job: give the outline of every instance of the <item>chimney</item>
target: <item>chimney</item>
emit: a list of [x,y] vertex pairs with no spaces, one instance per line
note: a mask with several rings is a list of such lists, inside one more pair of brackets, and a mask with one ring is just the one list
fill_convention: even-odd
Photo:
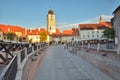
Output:
[[10,28],[8,28],[8,32],[10,32]]
[[38,31],[40,31],[40,28],[38,28]]

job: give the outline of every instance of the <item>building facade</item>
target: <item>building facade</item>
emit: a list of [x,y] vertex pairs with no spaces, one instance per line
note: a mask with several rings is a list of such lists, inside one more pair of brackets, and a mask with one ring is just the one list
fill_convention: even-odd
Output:
[[13,41],[19,42],[21,37],[22,39],[22,41],[25,42],[31,42],[35,43],[36,42],[40,42],[40,34],[41,32],[45,32],[47,34],[47,38],[46,42],[49,42],[49,38],[50,40],[49,35],[49,31],[48,33],[45,29],[41,28],[31,29],[26,29],[19,26],[7,25],[0,24],[0,40],[5,40],[3,41],[8,40],[7,37],[8,32],[9,33],[13,33],[14,34],[13,37],[14,35],[14,40]]
[[63,41],[61,42],[65,42],[68,41],[66,42],[75,41],[79,41],[79,32],[78,28],[73,28],[70,30],[63,30],[61,40]]
[[50,34],[55,33],[56,33],[56,21],[55,16],[53,10],[49,10],[48,12],[47,19],[47,30]]
[[3,40],[3,32],[4,31],[0,30],[0,40]]
[[80,41],[91,40],[95,40],[93,39],[98,40],[105,39],[103,36],[103,31],[107,28],[111,28],[111,22],[105,22],[101,19],[103,18],[101,16],[100,19],[99,23],[89,24],[79,24],[79,31],[80,37]]
[[113,27],[115,31],[115,42],[118,47],[117,48],[117,53],[119,53],[120,55],[120,6],[118,6],[113,13],[114,17],[112,20],[113,21],[112,24],[113,22]]
[[22,36],[22,30],[21,32],[22,28],[18,26],[7,25],[1,24],[0,25],[0,40],[9,40],[7,37],[8,32],[9,33],[13,33],[13,38],[14,36],[13,40],[18,42]]

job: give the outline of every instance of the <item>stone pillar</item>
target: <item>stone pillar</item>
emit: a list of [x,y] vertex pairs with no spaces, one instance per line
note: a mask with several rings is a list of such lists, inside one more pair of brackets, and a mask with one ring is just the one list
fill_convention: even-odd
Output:
[[26,60],[28,60],[27,49],[26,47],[25,49],[25,56]]
[[41,43],[39,44],[40,46],[40,50],[41,48]]
[[32,53],[34,50],[34,46],[32,46]]
[[100,43],[98,43],[97,46],[97,51],[101,50],[100,49]]
[[22,51],[18,51],[17,57],[17,61],[18,69],[21,69],[21,53],[20,52]]
[[42,42],[41,44],[41,50],[42,48]]
[[84,45],[82,41],[82,47],[81,45],[82,49]]
[[88,43],[88,50],[90,47],[90,43]]

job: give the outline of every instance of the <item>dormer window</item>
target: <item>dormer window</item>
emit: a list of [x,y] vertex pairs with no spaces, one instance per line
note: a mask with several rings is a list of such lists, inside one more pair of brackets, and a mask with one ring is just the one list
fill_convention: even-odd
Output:
[[8,32],[10,32],[10,28],[8,28]]

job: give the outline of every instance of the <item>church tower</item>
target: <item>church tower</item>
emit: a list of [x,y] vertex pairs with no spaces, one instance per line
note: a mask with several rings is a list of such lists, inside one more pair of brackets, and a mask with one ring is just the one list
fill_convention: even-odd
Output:
[[100,15],[99,23],[102,23],[103,21],[101,16]]
[[49,10],[48,12],[47,19],[47,30],[50,34],[55,33],[56,33],[56,23],[55,16],[53,10]]

